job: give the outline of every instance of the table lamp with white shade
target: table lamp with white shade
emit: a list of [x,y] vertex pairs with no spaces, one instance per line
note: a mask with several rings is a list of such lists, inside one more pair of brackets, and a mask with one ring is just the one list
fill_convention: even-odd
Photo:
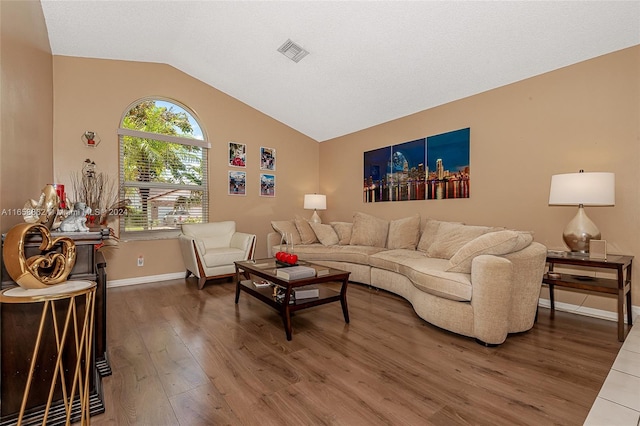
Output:
[[310,220],[311,223],[321,223],[321,219],[317,213],[317,210],[326,210],[326,195],[318,194],[304,194],[304,209],[313,209],[314,212]]
[[589,242],[593,239],[597,240],[601,238],[601,234],[594,222],[589,219],[584,210],[584,206],[615,206],[615,174],[608,172],[585,172],[581,169],[579,173],[573,173],[553,175],[551,181],[549,200],[549,205],[578,205],[578,211],[576,215],[566,226],[563,233],[563,240],[573,253],[580,254],[589,254]]

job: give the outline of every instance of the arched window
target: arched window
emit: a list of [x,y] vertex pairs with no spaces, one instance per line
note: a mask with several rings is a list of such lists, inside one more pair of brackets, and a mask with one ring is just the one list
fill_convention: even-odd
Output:
[[208,211],[207,153],[209,145],[200,125],[188,108],[171,101],[155,98],[147,98],[136,102],[127,109],[118,130],[120,154],[120,194],[123,200],[127,200],[127,212],[120,224],[120,236],[129,236],[180,230],[181,223],[200,223],[208,221]]

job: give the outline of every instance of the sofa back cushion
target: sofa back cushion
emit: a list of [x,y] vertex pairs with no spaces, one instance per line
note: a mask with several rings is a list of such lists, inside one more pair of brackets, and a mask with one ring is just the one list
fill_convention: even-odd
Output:
[[337,245],[339,241],[339,237],[332,226],[328,224],[314,223],[310,223],[310,225],[321,244],[325,246]]
[[533,240],[533,234],[526,232],[521,232],[509,230],[503,230],[495,232],[490,232],[482,235],[463,245],[451,258],[448,263],[446,271],[451,272],[456,272],[471,273],[471,267],[473,259],[477,256],[482,255],[502,255],[521,250],[530,245]]
[[296,245],[301,243],[301,238],[294,221],[290,220],[288,221],[272,221],[271,224],[272,228],[277,232],[284,238],[286,243],[292,243]]
[[420,234],[420,215],[416,213],[416,215],[402,219],[394,220],[389,223],[389,229],[387,243],[387,249],[404,249],[415,250]]
[[315,233],[311,227],[309,222],[304,218],[302,216],[296,215],[295,220],[295,224],[300,236],[301,244],[310,244],[318,242],[318,240]]
[[354,214],[354,219],[350,245],[359,245],[383,248],[386,246],[389,225],[389,221],[366,214],[358,212]]
[[[438,229],[441,223],[445,223],[445,222],[433,219],[427,219],[423,230],[421,235],[416,249],[425,253],[426,253],[431,245],[435,240]],[[457,222],[449,222],[451,223],[455,223],[462,224]]]
[[338,245],[349,245],[350,243],[352,232],[353,224],[348,222],[330,222],[330,224],[334,229],[339,239]]
[[464,225],[459,223],[441,222],[435,235],[432,243],[428,248],[426,253],[428,257],[432,257],[444,259],[449,259],[463,246],[468,242],[492,230],[492,228],[481,226]]

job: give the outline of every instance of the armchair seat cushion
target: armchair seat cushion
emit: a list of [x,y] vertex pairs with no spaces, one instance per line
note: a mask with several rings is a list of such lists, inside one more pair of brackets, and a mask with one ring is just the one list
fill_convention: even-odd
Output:
[[213,248],[207,249],[202,258],[206,267],[211,268],[219,266],[228,265],[232,264],[236,261],[241,261],[245,260],[245,251],[243,250],[227,247],[222,247],[220,248]]

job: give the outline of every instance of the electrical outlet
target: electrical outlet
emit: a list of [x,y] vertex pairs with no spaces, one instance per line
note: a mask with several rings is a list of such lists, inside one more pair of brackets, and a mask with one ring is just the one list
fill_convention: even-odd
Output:
[[144,266],[144,258],[142,255],[138,257],[137,262],[137,266],[140,267]]

